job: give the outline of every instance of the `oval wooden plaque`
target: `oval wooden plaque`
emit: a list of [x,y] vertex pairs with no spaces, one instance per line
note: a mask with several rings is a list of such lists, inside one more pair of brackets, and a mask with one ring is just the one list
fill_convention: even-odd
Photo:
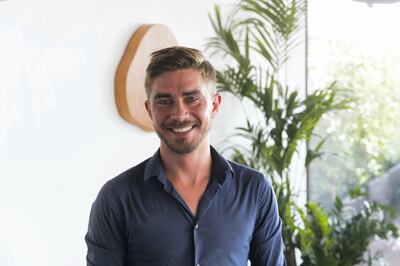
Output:
[[118,66],[115,79],[115,98],[118,111],[122,118],[128,122],[141,128],[146,131],[154,131],[151,121],[144,106],[144,103],[147,98],[144,85],[146,68],[149,63],[149,57],[152,52],[164,48],[177,45],[176,39],[173,34],[166,26],[159,24],[146,24],[139,27],[133,35],[130,40]]

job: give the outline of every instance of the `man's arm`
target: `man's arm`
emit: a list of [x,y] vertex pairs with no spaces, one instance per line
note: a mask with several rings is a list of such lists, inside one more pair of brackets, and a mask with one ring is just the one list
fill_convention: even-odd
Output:
[[250,248],[249,258],[253,266],[281,266],[286,265],[283,250],[283,243],[281,230],[282,226],[274,193],[272,188],[268,181],[264,178],[260,185],[258,213]]
[[87,266],[107,266],[111,265],[116,266],[123,266],[125,257],[125,229],[126,227],[121,202],[111,183],[107,183],[100,191],[94,203],[93,203],[90,215],[88,231],[85,237],[88,249],[87,254]]

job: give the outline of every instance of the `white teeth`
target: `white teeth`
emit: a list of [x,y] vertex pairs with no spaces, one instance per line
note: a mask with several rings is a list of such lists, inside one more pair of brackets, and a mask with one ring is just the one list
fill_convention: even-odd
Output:
[[179,133],[181,133],[189,131],[192,127],[190,126],[182,128],[172,128],[173,131]]

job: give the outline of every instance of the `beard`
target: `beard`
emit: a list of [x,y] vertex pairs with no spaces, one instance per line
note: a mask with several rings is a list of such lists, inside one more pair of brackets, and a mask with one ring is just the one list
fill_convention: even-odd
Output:
[[[201,123],[197,120],[195,121],[184,121],[182,122],[172,121],[162,126],[162,130],[155,128],[155,131],[159,137],[162,142],[164,142],[167,147],[173,152],[179,154],[185,154],[190,153],[197,149],[201,143],[207,135],[211,127],[211,123],[205,127],[201,129]],[[189,125],[194,125],[194,128],[191,129],[191,131],[197,131],[195,135],[191,140],[186,137],[168,138],[162,131],[169,131],[171,127],[184,127]]]

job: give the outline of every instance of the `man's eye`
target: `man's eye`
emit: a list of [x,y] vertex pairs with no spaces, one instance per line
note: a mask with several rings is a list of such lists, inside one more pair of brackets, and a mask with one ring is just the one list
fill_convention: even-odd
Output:
[[188,97],[184,100],[186,100],[186,102],[191,103],[195,102],[199,100],[199,98],[194,96],[190,96],[192,97]]
[[170,101],[166,99],[158,99],[156,102],[157,105],[166,105],[170,103]]

